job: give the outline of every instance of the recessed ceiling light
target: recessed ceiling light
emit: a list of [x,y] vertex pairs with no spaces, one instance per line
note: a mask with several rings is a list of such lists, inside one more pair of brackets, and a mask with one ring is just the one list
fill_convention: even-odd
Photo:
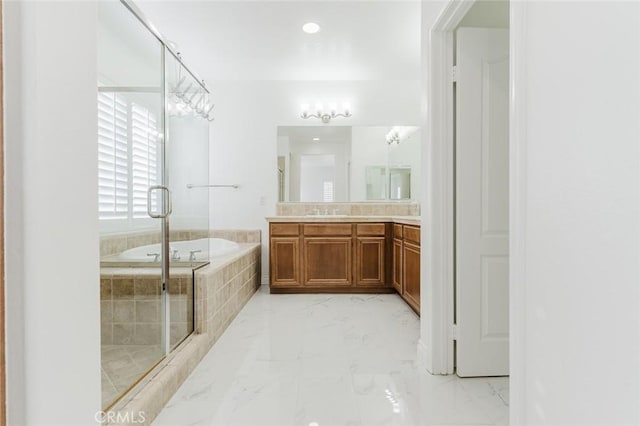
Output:
[[303,25],[302,28],[304,32],[309,34],[313,34],[317,33],[320,29],[320,26],[316,23],[312,22],[308,22]]
[[318,141],[321,139],[317,137],[315,137],[314,136],[313,141]]

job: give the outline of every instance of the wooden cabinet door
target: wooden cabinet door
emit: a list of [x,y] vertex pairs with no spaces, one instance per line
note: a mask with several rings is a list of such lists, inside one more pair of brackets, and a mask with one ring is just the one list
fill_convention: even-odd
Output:
[[304,237],[303,242],[303,260],[302,262],[305,266],[303,274],[303,285],[311,287],[344,287],[353,285],[352,272],[352,237]]
[[393,286],[397,292],[401,295],[403,294],[403,244],[402,239],[394,238],[393,243],[392,280]]
[[356,242],[355,270],[356,276],[356,286],[375,286],[379,287],[385,285],[385,236],[380,237],[357,237]]
[[420,312],[420,246],[409,242],[405,240],[403,250],[403,262],[402,260],[403,270],[404,290],[403,297],[412,308],[418,313]]
[[300,259],[299,250],[299,237],[272,237],[270,244],[270,284],[274,287],[296,287],[301,285],[299,263]]

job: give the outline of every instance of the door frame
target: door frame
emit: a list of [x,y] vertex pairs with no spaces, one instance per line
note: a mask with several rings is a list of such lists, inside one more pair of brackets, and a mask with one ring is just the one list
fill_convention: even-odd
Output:
[[5,183],[4,176],[4,104],[3,72],[4,68],[3,58],[4,54],[3,43],[3,12],[4,2],[0,0],[0,425],[6,425],[6,384],[5,323],[5,266],[4,262],[5,256],[4,229],[4,187]]
[[449,0],[430,30],[430,43],[428,67],[428,103],[429,107],[428,126],[428,138],[425,168],[429,174],[427,194],[424,211],[423,239],[425,243],[423,284],[425,296],[421,304],[426,315],[427,333],[421,333],[430,337],[428,342],[421,342],[427,370],[433,374],[452,374],[454,370],[454,349],[453,330],[455,306],[454,288],[455,268],[455,173],[454,132],[455,119],[453,81],[452,74],[454,59],[454,31],[476,0]]
[[[452,374],[454,370],[454,355],[453,326],[454,322],[455,230],[454,189],[455,185],[454,124],[454,93],[452,83],[452,72],[454,61],[454,31],[476,0],[447,0],[441,13],[429,31],[427,76],[428,139],[424,147],[426,152],[423,164],[428,173],[423,210],[423,238],[425,249],[423,253],[423,309],[422,336],[427,336],[427,341],[420,341],[418,351],[424,365],[431,374]],[[525,294],[525,266],[526,219],[525,215],[527,183],[526,164],[526,71],[527,59],[525,55],[527,2],[510,1],[509,48],[509,180],[509,290],[510,424],[523,424],[525,403],[524,378],[526,359],[525,333],[526,329]]]

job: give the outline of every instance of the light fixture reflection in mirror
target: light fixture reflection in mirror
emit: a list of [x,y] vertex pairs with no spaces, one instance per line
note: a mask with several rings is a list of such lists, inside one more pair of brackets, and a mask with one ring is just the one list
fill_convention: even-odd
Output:
[[[392,201],[418,201],[420,190],[420,132],[418,127],[398,126],[401,141],[390,145],[386,141],[386,136],[391,130],[392,126],[279,126],[277,134],[278,156],[278,193],[280,202],[324,202],[332,191],[333,202]],[[303,170],[310,166],[309,156],[333,155],[333,168],[322,172],[323,179],[319,179],[319,167],[315,168],[316,174]],[[306,160],[302,160],[303,156],[307,156]]]

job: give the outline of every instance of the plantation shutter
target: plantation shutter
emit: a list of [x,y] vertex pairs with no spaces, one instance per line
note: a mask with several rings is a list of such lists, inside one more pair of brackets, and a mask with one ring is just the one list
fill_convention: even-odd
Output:
[[98,146],[99,186],[98,190],[99,206],[99,219],[126,219],[128,215],[128,170],[127,123],[127,104],[125,98],[113,93],[98,93]]
[[[132,102],[131,111],[132,141],[132,196],[133,218],[147,218],[147,191],[150,185],[158,185],[159,179],[158,135],[156,118],[148,109]],[[152,198],[152,209],[157,212],[157,199],[154,195]]]
[[323,182],[323,202],[333,202],[334,200],[334,191],[333,182],[331,181],[327,181]]

